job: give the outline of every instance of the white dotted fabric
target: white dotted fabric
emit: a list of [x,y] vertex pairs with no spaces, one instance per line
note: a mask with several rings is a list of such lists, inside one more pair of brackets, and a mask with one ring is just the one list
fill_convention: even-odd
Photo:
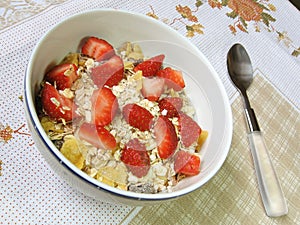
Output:
[[[28,130],[24,113],[23,103],[19,98],[23,93],[23,80],[28,60],[33,49],[37,42],[46,31],[65,17],[90,8],[97,8],[104,7],[104,3],[94,3],[94,5],[89,1],[70,1],[59,5],[55,5],[38,14],[7,28],[0,32],[0,38],[1,46],[0,57],[1,61],[0,66],[0,82],[1,86],[0,93],[0,129],[10,126],[9,127],[16,131],[12,134],[12,139],[7,142],[0,142],[0,160],[2,160],[0,182],[0,224],[97,224],[119,224],[124,218],[133,208],[129,206],[117,205],[110,204],[97,201],[82,194],[72,188],[51,170],[35,147]],[[118,5],[106,4],[106,7],[117,7]],[[18,132],[17,128],[21,128]]]
[[[104,203],[92,199],[74,190],[51,170],[35,147],[33,141],[29,135],[24,114],[23,103],[19,98],[23,93],[23,79],[30,54],[38,41],[47,30],[65,18],[82,11],[99,8],[114,8],[134,11],[145,14],[151,11],[150,4],[155,9],[157,14],[162,18],[174,18],[179,16],[174,7],[179,4],[186,5],[193,5],[195,0],[179,1],[144,0],[136,2],[128,0],[119,0],[95,1],[81,0],[65,1],[61,0],[51,1],[22,1],[0,1],[0,16],[10,14],[3,8],[9,4],[15,4],[13,9],[23,9],[4,22],[0,21],[2,27],[0,35],[0,129],[11,127],[15,132],[11,133],[13,139],[7,142],[0,141],[0,158],[2,165],[0,180],[0,224],[118,224],[125,221],[129,221],[128,214],[133,211],[137,213],[139,209],[134,207]],[[278,49],[271,49],[268,43],[274,42],[275,37],[271,40],[267,34],[263,36],[266,31],[261,31],[262,42],[251,43],[253,33],[246,34],[240,33],[235,36],[224,30],[231,23],[230,19],[224,16],[226,12],[216,9],[205,10],[203,5],[204,13],[198,15],[205,28],[205,35],[199,35],[191,39],[200,49],[212,64],[223,81],[228,95],[232,97],[237,92],[230,83],[224,65],[226,61],[224,54],[229,46],[236,42],[243,42],[246,47],[258,50],[252,54],[254,65],[258,68],[264,68],[263,74],[282,92],[285,97],[299,109],[300,103],[300,95],[299,86],[299,56],[284,62],[289,66],[290,72],[286,74],[286,66],[281,66],[280,53],[286,49],[278,45]],[[275,13],[277,18],[281,13],[281,23],[276,25],[281,31],[294,20],[300,24],[299,16],[287,15],[283,12],[286,8],[282,7]],[[295,30],[291,29],[289,34],[292,40],[297,40],[296,46],[300,46],[299,39],[299,29]],[[183,24],[179,23],[172,26],[184,35],[186,30]],[[217,22],[210,19],[219,14],[221,19]],[[221,22],[224,29],[215,29]],[[274,58],[272,52],[277,52],[278,57]],[[268,59],[270,58],[277,60],[276,64]],[[254,57],[256,53],[264,58]],[[278,5],[280,0],[273,1]],[[285,7],[292,7],[290,4]],[[289,75],[289,80],[285,78]]]

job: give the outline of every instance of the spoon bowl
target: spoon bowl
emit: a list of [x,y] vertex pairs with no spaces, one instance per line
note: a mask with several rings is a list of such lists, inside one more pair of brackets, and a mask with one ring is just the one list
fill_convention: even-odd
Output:
[[234,44],[228,53],[228,57],[227,64],[229,73],[234,84],[238,89],[242,89],[247,90],[248,88],[251,84],[253,80],[253,71],[251,62],[250,58],[248,54],[243,46],[239,44]]

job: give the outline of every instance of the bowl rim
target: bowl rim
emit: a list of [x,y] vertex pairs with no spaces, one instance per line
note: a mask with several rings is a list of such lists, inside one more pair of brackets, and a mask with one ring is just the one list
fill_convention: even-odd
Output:
[[[203,185],[213,177],[220,169],[227,158],[231,143],[233,130],[231,109],[227,93],[226,93],[224,85],[216,72],[208,60],[203,54],[191,41],[169,26],[160,21],[140,13],[121,9],[102,8],[98,9],[86,10],[72,15],[64,19],[60,22],[50,28],[38,41],[31,53],[26,70],[24,86],[25,106],[34,129],[44,144],[54,157],[70,172],[81,180],[91,185],[100,190],[122,197],[145,201],[149,200],[152,201],[158,201],[176,198],[194,191]],[[150,194],[148,193],[139,193],[127,191],[112,187],[87,175],[87,174],[79,169],[68,160],[62,154],[55,146],[51,140],[47,136],[41,125],[35,110],[34,97],[32,94],[30,78],[31,80],[33,66],[31,62],[37,57],[37,53],[41,47],[42,44],[49,34],[58,27],[68,22],[69,21],[81,16],[93,13],[116,13],[123,14],[127,16],[135,16],[154,25],[159,26],[178,37],[183,42],[188,45],[191,50],[208,68],[214,78],[223,98],[225,108],[224,114],[227,115],[225,122],[226,132],[224,132],[221,140],[224,152],[218,163],[210,173],[209,175],[192,185],[183,189],[170,192]]]

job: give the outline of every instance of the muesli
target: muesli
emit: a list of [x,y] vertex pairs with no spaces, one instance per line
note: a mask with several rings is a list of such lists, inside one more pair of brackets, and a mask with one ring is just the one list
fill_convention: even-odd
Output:
[[70,53],[57,65],[47,72],[41,85],[41,90],[37,98],[37,107],[41,123],[46,133],[63,155],[77,167],[92,177],[104,183],[123,190],[146,193],[171,192],[173,187],[182,179],[188,176],[197,175],[200,171],[200,149],[208,134],[193,120],[195,111],[184,90],[185,86],[182,72],[169,67],[164,66],[165,55],[161,54],[150,58],[145,57],[139,45],[127,42],[117,49],[105,40],[95,37],[89,37],[84,43],[80,53]]

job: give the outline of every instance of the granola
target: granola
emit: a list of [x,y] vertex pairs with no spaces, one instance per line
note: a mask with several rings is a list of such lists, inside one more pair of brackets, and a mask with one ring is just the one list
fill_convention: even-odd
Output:
[[[110,45],[105,46],[112,52],[107,56],[91,55],[89,48],[84,46],[81,53],[70,53],[65,57],[60,65],[72,64],[76,71],[76,78],[71,69],[64,72],[70,85],[61,90],[57,90],[57,84],[62,81],[60,77],[50,85],[47,73],[43,82],[39,99],[38,109],[41,123],[48,136],[67,159],[90,176],[108,185],[124,190],[143,193],[171,192],[173,187],[182,179],[188,176],[197,175],[200,171],[200,149],[206,138],[208,133],[200,128],[193,120],[195,111],[182,86],[175,85],[167,79],[169,72],[180,73],[172,69],[164,69],[162,63],[158,66],[160,76],[145,76],[147,71],[143,70],[143,65],[157,66],[155,62],[145,58],[140,46],[127,42],[117,49],[111,49]],[[112,62],[116,65],[120,65],[120,58],[122,66],[122,74],[114,72],[118,78],[117,83],[109,77],[103,87],[98,87],[102,81],[94,77],[95,68],[104,67],[112,68],[107,63]],[[116,99],[113,103],[116,107],[110,108],[112,117],[108,123],[98,118],[104,115],[95,115],[96,104],[103,106],[105,99],[98,100],[99,90],[104,90],[109,99]],[[132,120],[144,118],[145,114],[151,123],[147,124],[145,129],[139,126],[145,121],[140,120],[136,126]],[[157,83],[152,88],[144,87],[147,81]],[[51,75],[57,77],[58,72],[50,71]],[[140,110],[132,112],[131,105]],[[195,135],[186,135],[185,129]],[[72,115],[72,120],[67,116],[70,111]],[[97,136],[101,141],[91,139]],[[89,41],[100,41],[95,38]],[[125,112],[129,107],[129,115]],[[105,140],[113,140],[107,144]],[[168,116],[171,111],[174,115]],[[161,83],[161,88],[157,89]],[[49,99],[50,92],[52,97]],[[98,94],[95,98],[96,91]],[[134,113],[132,117],[130,113]]]

